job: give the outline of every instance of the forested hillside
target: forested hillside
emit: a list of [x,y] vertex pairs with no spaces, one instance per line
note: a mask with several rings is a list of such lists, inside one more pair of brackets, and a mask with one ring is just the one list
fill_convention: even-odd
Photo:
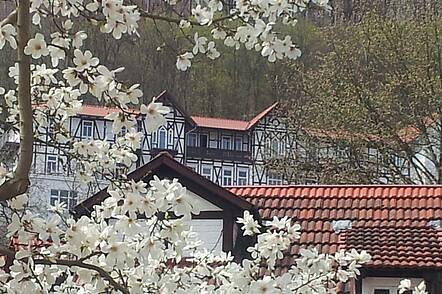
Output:
[[[157,23],[149,19],[139,25],[140,38],[124,36],[122,40],[117,42],[111,36],[98,33],[96,27],[91,25],[88,32],[89,38],[84,42],[97,44],[94,54],[103,62],[115,67],[123,65],[127,70],[118,78],[142,85],[145,100],[149,100],[163,90],[169,90],[191,114],[244,119],[252,116],[276,100],[290,101],[296,105],[305,104],[307,99],[302,85],[305,81],[300,75],[313,75],[323,62],[325,56],[334,50],[334,40],[350,27],[357,27],[367,14],[374,10],[386,17],[398,21],[409,18],[417,18],[431,11],[440,12],[440,2],[433,0],[392,0],[388,1],[380,0],[369,1],[359,0],[331,0],[330,4],[331,8],[329,12],[310,10],[289,33],[302,50],[302,57],[295,61],[278,61],[270,63],[257,52],[246,50],[234,50],[221,45],[216,47],[222,50],[221,58],[214,61],[202,56],[193,61],[190,70],[183,72],[177,70],[175,65],[177,54],[189,49],[189,42],[182,42],[185,37],[182,31],[169,24]],[[8,68],[13,64],[15,57],[4,50],[0,58],[0,79],[4,82],[8,77]],[[201,29],[200,36],[210,33]],[[305,115],[311,112],[303,110],[301,114]]]

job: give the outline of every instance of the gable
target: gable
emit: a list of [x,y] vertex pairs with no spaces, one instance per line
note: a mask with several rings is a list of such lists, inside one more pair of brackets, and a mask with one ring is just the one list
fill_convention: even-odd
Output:
[[188,189],[187,188],[187,192],[190,197],[192,200],[192,205],[193,205],[199,208],[199,210],[203,212],[212,211],[222,211],[223,209],[207,200],[202,197],[198,195],[194,192]]
[[192,118],[178,102],[176,98],[173,97],[170,93],[165,90],[165,91],[161,92],[155,99],[155,101],[161,102],[166,106],[170,107],[172,111],[173,117],[181,117],[185,119],[190,125],[195,126],[197,126],[195,122]]

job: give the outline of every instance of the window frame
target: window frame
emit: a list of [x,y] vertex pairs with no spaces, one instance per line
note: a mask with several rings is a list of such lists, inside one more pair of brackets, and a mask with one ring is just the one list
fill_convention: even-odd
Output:
[[[70,209],[76,206],[78,202],[78,195],[77,191],[60,189],[51,189],[50,192],[49,204],[53,206],[56,202],[61,203],[66,203],[67,208]],[[64,196],[61,194],[65,194]]]
[[[94,126],[93,121],[89,120],[82,120],[81,125],[81,136],[82,138],[93,139],[94,135]],[[90,127],[90,135],[86,135],[85,133],[85,129]],[[90,124],[91,125],[86,125],[86,124]]]
[[185,165],[193,171],[197,173],[198,173],[198,164],[196,163],[188,163]]
[[[221,138],[221,149],[226,150],[232,150],[232,138],[231,136],[223,135]],[[227,144],[225,146],[225,142],[229,144]],[[226,138],[226,142],[225,140]]]
[[234,140],[234,150],[241,151],[243,151],[243,138],[241,137],[235,137]]
[[58,174],[59,172],[58,159],[58,155],[54,154],[48,154],[46,159],[46,163],[45,168],[46,174]]
[[[223,186],[231,186],[233,183],[233,168],[231,167],[224,167],[222,171],[222,180]],[[231,175],[226,175],[226,172],[229,172],[230,174]]]
[[267,175],[267,181],[268,185],[272,185],[276,186],[278,185],[282,185],[283,183],[282,175],[280,175],[274,172],[268,172]]
[[[197,134],[195,133],[189,133],[187,139],[187,146],[192,147],[197,147],[198,144],[197,139]],[[193,143],[193,138],[194,140],[194,144],[190,144]],[[191,139],[192,137],[192,141]]]
[[[168,133],[166,129],[162,128],[161,127],[158,131],[158,135],[157,146],[158,149],[167,149],[167,148],[168,142],[167,144],[168,138]],[[161,136],[164,136],[164,144],[162,147],[162,141],[163,137]]]
[[[247,186],[248,184],[248,178],[249,174],[248,170],[244,169],[238,169],[237,176],[237,185],[240,186]],[[245,173],[245,176],[241,176],[240,173],[243,173],[241,172]]]
[[[207,165],[203,165],[201,169],[201,175],[207,179],[211,181],[212,181],[213,174],[213,170],[212,166]],[[205,173],[205,170],[209,170],[210,171],[209,174]]]
[[367,277],[362,280],[362,293],[367,293],[372,294],[376,290],[389,290],[391,294],[397,294],[399,284],[401,280],[405,279],[409,279],[411,282],[413,287],[417,286],[423,279],[419,278],[399,277]]
[[[208,148],[209,142],[209,138],[208,134],[200,134],[199,139],[199,147]],[[202,139],[203,137],[207,138],[205,139],[205,143],[204,145],[202,144],[203,140]]]

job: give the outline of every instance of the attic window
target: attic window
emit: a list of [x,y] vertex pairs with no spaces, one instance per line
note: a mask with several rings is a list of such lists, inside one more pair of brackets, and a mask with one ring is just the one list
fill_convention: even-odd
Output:
[[332,221],[332,228],[334,232],[338,233],[341,231],[347,230],[352,228],[352,224],[351,220],[335,220],[337,221]]
[[438,220],[432,220],[428,222],[428,226],[436,229],[441,229],[442,227],[442,220],[440,219]]

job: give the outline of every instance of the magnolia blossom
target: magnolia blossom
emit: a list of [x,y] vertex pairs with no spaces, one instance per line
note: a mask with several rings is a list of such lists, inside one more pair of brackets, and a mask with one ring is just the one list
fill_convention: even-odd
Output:
[[165,124],[166,122],[164,115],[170,112],[170,109],[159,102],[155,102],[155,98],[153,98],[151,103],[147,106],[142,104],[140,108],[140,112],[145,115],[144,123],[146,131],[149,133],[151,133],[156,130],[161,126]]
[[0,163],[0,185],[4,183],[5,182],[7,178],[8,172],[7,168],[2,164],[4,163]]
[[24,54],[31,55],[34,59],[38,59],[42,56],[47,56],[49,53],[44,37],[41,33],[37,33],[34,38],[29,40],[27,45],[24,50]]
[[243,224],[243,227],[241,228],[244,232],[244,235],[254,235],[259,232],[259,228],[261,227],[258,223],[248,211],[247,210],[244,214],[243,218],[238,218],[238,223]]
[[11,48],[15,49],[17,48],[17,44],[15,39],[16,33],[15,27],[10,24],[7,24],[3,26],[0,26],[0,51],[4,46],[7,41],[11,47]]
[[73,61],[76,66],[76,70],[78,71],[82,71],[91,67],[92,66],[97,66],[99,62],[98,58],[94,57],[92,57],[92,53],[88,50],[83,53],[79,49],[75,49],[74,52],[74,56]]
[[426,286],[424,281],[420,283],[415,287],[413,288],[410,280],[409,279],[405,279],[400,281],[400,284],[398,288],[398,293],[401,294],[407,291],[412,290],[413,294],[426,294]]
[[191,60],[194,56],[192,53],[188,52],[178,56],[177,60],[176,65],[177,68],[182,71],[186,71],[191,65],[191,63],[190,58]]
[[195,33],[194,38],[195,44],[192,51],[194,55],[198,54],[198,52],[205,53],[206,51],[205,46],[207,42],[207,38],[205,37],[199,37],[198,33]]
[[215,47],[215,43],[212,41],[210,42],[209,43],[207,49],[207,53],[206,53],[209,58],[213,60],[219,57],[220,55],[220,54]]

